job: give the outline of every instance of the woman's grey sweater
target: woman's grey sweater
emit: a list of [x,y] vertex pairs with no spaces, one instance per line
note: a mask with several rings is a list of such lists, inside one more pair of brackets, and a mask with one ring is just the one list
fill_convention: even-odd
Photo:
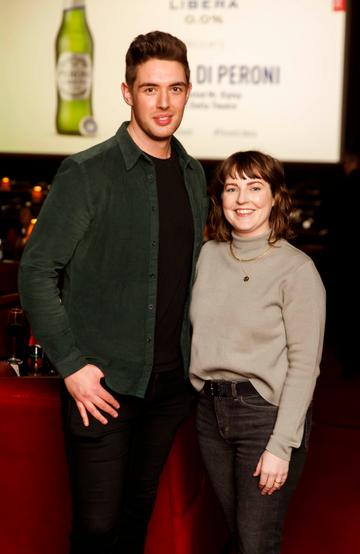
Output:
[[[305,416],[312,398],[321,358],[325,319],[325,290],[319,275],[311,259],[304,253],[291,245],[285,240],[279,240],[262,258],[251,262],[239,262],[230,255],[229,243],[210,241],[203,246],[198,263],[196,281],[192,292],[191,317],[193,332],[190,371],[190,379],[196,389],[201,390],[206,379],[242,380],[249,379],[260,395],[269,402],[279,407],[277,420],[266,449],[280,458],[290,460],[292,447],[299,447],[302,440]],[[268,248],[268,234],[253,238],[241,238],[233,234],[233,250],[239,258],[251,258],[259,256]],[[249,275],[249,280],[244,281],[244,275]]]

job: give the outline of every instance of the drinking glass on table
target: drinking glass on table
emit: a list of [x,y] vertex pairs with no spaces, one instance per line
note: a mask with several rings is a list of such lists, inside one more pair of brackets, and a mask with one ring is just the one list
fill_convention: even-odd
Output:
[[22,363],[22,359],[20,358],[19,354],[22,350],[22,343],[24,335],[25,326],[25,322],[24,311],[20,308],[11,308],[8,313],[7,332],[11,339],[11,355],[7,361],[11,364],[18,365]]

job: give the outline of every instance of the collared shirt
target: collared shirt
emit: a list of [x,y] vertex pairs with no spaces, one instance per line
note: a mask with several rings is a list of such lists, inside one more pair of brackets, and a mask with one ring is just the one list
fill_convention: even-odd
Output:
[[[115,390],[125,394],[144,396],[152,369],[153,362],[157,285],[159,226],[157,192],[155,170],[151,159],[131,140],[125,122],[114,137],[94,147],[66,159],[61,165],[21,260],[19,284],[22,304],[28,315],[33,333],[61,375],[65,377],[89,363],[96,365],[104,372],[107,383]],[[193,280],[195,265],[202,242],[208,204],[204,172],[199,162],[190,157],[174,137],[171,145],[177,152],[194,219],[194,244],[190,285]],[[189,368],[190,330],[187,301],[181,336],[181,349],[185,371]],[[59,278],[62,282],[60,293]]]

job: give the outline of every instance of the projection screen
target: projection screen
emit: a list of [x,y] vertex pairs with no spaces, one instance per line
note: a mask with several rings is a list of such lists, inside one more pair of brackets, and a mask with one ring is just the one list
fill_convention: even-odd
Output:
[[187,44],[193,88],[182,124],[176,135],[191,154],[201,159],[222,159],[237,150],[261,149],[285,161],[314,162],[337,162],[340,156],[341,142],[346,11],[344,1],[320,0],[85,0],[86,16],[94,47],[92,73],[87,75],[87,85],[91,88],[93,112],[89,128],[78,135],[61,134],[56,128],[58,66],[55,57],[55,43],[62,19],[63,7],[69,0],[0,0],[1,9],[0,30],[1,43],[0,58],[1,75],[0,104],[0,153],[67,154],[82,150],[111,136],[123,120],[128,120],[131,114],[120,93],[125,70],[124,57],[129,44],[136,35],[153,30],[162,30],[176,35]]

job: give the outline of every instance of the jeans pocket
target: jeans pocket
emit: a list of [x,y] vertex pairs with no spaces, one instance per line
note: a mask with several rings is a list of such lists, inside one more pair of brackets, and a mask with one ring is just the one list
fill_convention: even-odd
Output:
[[277,406],[272,404],[265,399],[259,394],[253,394],[249,395],[243,396],[240,397],[241,403],[245,406],[253,408],[263,409],[267,409],[276,411],[278,408]]
[[70,394],[64,386],[64,389],[62,399],[62,408],[63,430],[65,434],[76,436],[95,436],[101,429],[106,427],[97,420],[88,412],[89,421],[89,425],[87,428],[84,424],[81,415],[74,399]]

